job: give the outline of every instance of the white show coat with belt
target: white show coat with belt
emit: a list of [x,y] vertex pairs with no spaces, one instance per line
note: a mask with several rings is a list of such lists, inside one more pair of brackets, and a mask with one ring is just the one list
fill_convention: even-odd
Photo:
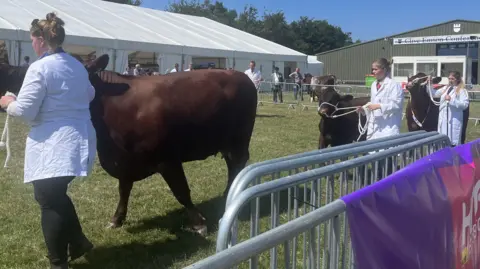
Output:
[[400,85],[392,79],[386,76],[379,90],[377,92],[377,80],[371,86],[371,98],[370,102],[373,104],[380,104],[380,109],[367,113],[368,121],[367,140],[380,138],[398,134],[400,133],[401,124],[402,120],[402,116],[404,93]]
[[[457,88],[455,85],[449,94],[448,93],[448,89],[453,86],[445,86],[437,90],[431,88],[431,90],[435,97],[440,97],[439,115],[438,122],[438,132],[447,135],[450,139],[451,143],[454,145],[460,145],[461,143],[462,130],[463,120],[463,111],[468,107],[469,103],[469,98],[468,93],[465,88],[460,89],[457,95]],[[447,94],[451,97],[448,107],[445,98]]]
[[68,176],[87,176],[92,170],[96,154],[96,134],[91,121],[89,106],[90,101],[94,99],[95,91],[89,80],[87,71],[81,63],[67,53],[56,53],[40,59],[31,64],[27,72],[21,89],[15,101],[10,103],[7,109],[9,115],[20,117],[30,125],[31,129],[26,140],[24,174],[24,183],[48,178]]

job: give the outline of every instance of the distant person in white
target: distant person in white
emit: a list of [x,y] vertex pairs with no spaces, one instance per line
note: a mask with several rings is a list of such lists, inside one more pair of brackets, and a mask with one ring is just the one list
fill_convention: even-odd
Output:
[[29,56],[25,56],[24,59],[24,61],[22,65],[24,67],[28,67],[30,64],[30,58]]
[[256,64],[255,61],[251,60],[249,64],[249,69],[248,69],[244,72],[252,81],[255,85],[256,88],[258,89],[260,85],[260,82],[263,80],[260,71],[255,69]]
[[33,49],[39,57],[29,68],[17,97],[3,96],[0,100],[0,106],[5,109],[9,115],[18,117],[27,122],[31,127],[26,141],[24,171],[24,183],[32,183],[35,198],[41,208],[41,223],[50,263],[52,269],[68,269],[68,254],[72,260],[77,259],[94,247],[83,233],[73,204],[67,194],[68,185],[77,176],[87,176],[92,170],[96,155],[96,133],[91,121],[89,106],[96,92],[90,83],[87,71],[79,61],[63,51],[62,47],[65,37],[64,22],[53,13],[49,13],[46,20],[33,20],[30,31]]
[[136,76],[140,76],[140,64],[136,64],[134,69],[133,71],[133,75]]
[[183,70],[186,71],[192,71],[193,70],[192,65],[192,63],[190,63],[188,69]]
[[463,111],[469,107],[469,97],[460,73],[455,71],[449,73],[448,80],[449,78],[449,85],[443,87],[437,90],[431,88],[433,97],[440,97],[439,115],[438,122],[438,132],[447,135],[450,139],[452,146],[456,146],[460,145],[462,140],[463,118]]
[[178,72],[179,68],[179,64],[177,63],[175,63],[174,68],[169,72],[172,73]]

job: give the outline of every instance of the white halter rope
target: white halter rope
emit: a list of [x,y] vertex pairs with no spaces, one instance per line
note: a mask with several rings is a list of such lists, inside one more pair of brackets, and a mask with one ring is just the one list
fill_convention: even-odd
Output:
[[[422,87],[423,86],[427,84],[428,84],[428,87],[426,89],[433,104],[437,106],[441,105],[440,104],[440,102],[435,101],[433,97],[432,93],[430,89],[431,89],[431,81],[429,80],[425,81],[427,82],[422,83]],[[421,79],[428,78],[428,76],[425,76],[423,77],[416,78],[411,82],[415,83]]]
[[[440,106],[440,102],[435,101],[433,97],[432,91],[430,90],[431,88],[431,81],[429,80],[427,80],[427,82],[422,83],[422,86],[426,84],[428,84],[428,86],[426,89],[428,93],[432,103],[436,106]],[[447,106],[446,104],[447,127],[447,137],[448,135],[449,124],[448,117],[449,105],[449,101],[446,101]],[[418,121],[415,117],[412,109],[412,112],[413,118],[420,127],[423,127],[421,123],[420,125]],[[423,77],[417,78],[412,81],[412,82],[416,82],[421,79],[426,78],[429,76],[425,76]],[[428,110],[427,113],[428,115]]]
[[[4,168],[6,168],[11,157],[10,142],[9,122],[9,117],[11,117],[7,114],[4,128],[0,141],[0,148],[4,148],[6,147],[7,154],[6,159],[4,164]],[[12,92],[8,92],[4,95],[7,96],[11,96],[15,97],[15,94],[11,93]]]
[[[367,132],[370,119],[370,112],[367,108],[371,103],[369,102],[363,106],[362,107],[366,115],[366,122],[364,126],[362,126],[361,121],[361,115],[362,114],[358,113],[358,130],[360,134],[358,138],[357,139],[357,143],[363,135]],[[355,109],[354,110],[337,115],[329,115],[323,114],[327,117],[333,119],[353,113],[358,112],[356,111],[357,107],[352,107],[338,108],[337,106],[327,102],[324,102],[319,105],[318,110],[319,112],[322,105],[327,105],[331,106],[335,108],[335,111],[331,114],[333,114],[338,111],[351,109]]]

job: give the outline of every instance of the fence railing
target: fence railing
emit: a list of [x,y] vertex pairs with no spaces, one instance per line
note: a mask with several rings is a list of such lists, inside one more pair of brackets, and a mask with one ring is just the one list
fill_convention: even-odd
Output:
[[[414,152],[415,160],[423,157],[445,147],[449,142],[448,137],[437,133],[430,133],[429,137],[406,143],[379,152],[293,175],[284,177],[248,188],[238,195],[227,209],[222,219],[219,231],[219,237],[229,233],[234,222],[242,211],[252,200],[273,195],[272,206],[274,213],[271,217],[271,225],[270,229],[243,242],[196,263],[185,269],[202,268],[208,269],[221,268],[231,268],[248,259],[250,268],[317,268],[354,268],[354,259],[346,217],[344,213],[346,207],[342,200],[334,200],[333,196],[334,192],[340,192],[340,197],[346,194],[350,187],[365,185],[367,180],[367,170],[372,166],[375,174],[381,166],[384,174],[390,166],[394,172],[398,163],[401,169],[408,165],[407,156],[410,152]],[[287,191],[289,199],[292,194],[297,195],[301,185],[310,185],[310,194],[304,189],[305,197],[309,197],[308,207],[304,207],[304,215],[299,217],[296,209],[292,220],[290,209],[287,214],[287,221],[283,224],[279,223],[280,217],[279,197]],[[335,191],[334,182],[337,176],[341,184],[339,189]],[[326,179],[324,186],[326,193],[322,196],[322,179]],[[349,184],[347,175],[350,171],[354,175]],[[325,200],[325,206],[321,207],[323,196]],[[302,260],[297,257],[298,253],[302,253]],[[266,253],[260,257],[268,249],[271,253]],[[380,163],[387,163],[386,167]]]
[[[343,161],[370,153],[377,150],[383,150],[410,142],[430,137],[433,134],[422,131],[413,133],[407,133],[385,139],[380,139],[368,141],[332,148],[328,148],[320,151],[315,155],[293,158],[286,158],[278,162],[271,160],[266,163],[254,164],[244,169],[237,177],[232,185],[227,198],[226,210],[232,206],[241,194],[251,183],[256,184],[260,184],[262,180],[267,181],[275,181],[282,176],[297,174],[303,171],[307,171],[323,165],[329,165],[339,161]],[[230,245],[236,245],[239,235],[246,233],[243,225],[239,228],[239,224],[237,218],[229,228],[231,229],[228,234],[223,231],[218,233],[217,242],[217,251],[221,251],[225,249]],[[254,237],[258,235],[261,226],[260,215],[265,214],[266,210],[259,198],[253,201],[250,208],[250,215],[249,236]],[[370,180],[365,180],[362,184],[358,185],[342,186],[343,181],[335,182],[331,181],[332,189],[344,189],[344,191],[330,194],[332,198],[344,194],[357,190],[367,185],[374,183],[380,178],[377,170],[370,174]],[[304,204],[303,212],[307,203],[303,202],[299,197],[298,188],[294,190],[289,190],[287,196],[282,199],[288,201],[287,212],[287,219],[290,220],[291,216],[291,205],[293,200],[293,206],[294,218],[298,217],[299,209],[299,204]],[[274,203],[278,203],[279,196],[272,194],[271,197],[269,216],[274,212],[278,212],[279,208],[274,206]],[[413,151],[403,163],[406,164],[409,160],[414,161],[418,158]],[[279,218],[271,218],[270,227],[274,227],[279,224]],[[307,188],[304,188],[303,197],[307,197]],[[220,227],[224,226],[224,217],[220,222]],[[440,146],[445,148],[446,144]],[[389,171],[385,170],[385,175]]]
[[[261,181],[274,180],[284,175],[290,175],[315,168],[317,166],[323,165],[368,153],[375,150],[379,150],[395,146],[400,143],[405,143],[427,137],[432,135],[424,131],[417,131],[404,133],[391,137],[365,141],[335,147],[331,147],[320,150],[316,150],[269,160],[249,165],[240,172],[234,180],[227,195],[226,204],[225,208],[227,208],[235,198],[243,191],[252,185],[260,184]],[[253,207],[252,215],[250,219],[252,229],[251,236],[255,236],[255,226],[259,219],[258,213],[260,206],[260,202],[257,198]],[[238,229],[237,222],[235,222],[232,232],[229,238],[231,244],[236,244]],[[217,242],[224,242],[228,238],[219,237]],[[218,252],[224,248],[219,248]]]
[[[250,185],[254,185],[259,184],[257,179],[266,176],[270,176],[269,180],[274,180],[278,173],[286,173],[290,175],[295,172],[298,173],[303,169],[308,169],[308,165],[319,164],[326,160],[343,158],[357,154],[367,153],[374,150],[382,149],[396,145],[398,140],[403,143],[431,135],[425,131],[419,131],[402,133],[392,137],[388,137],[365,141],[317,150],[281,157],[252,164],[244,168],[235,178],[229,190],[226,201],[227,207],[236,196]],[[359,152],[357,148],[360,148]]]

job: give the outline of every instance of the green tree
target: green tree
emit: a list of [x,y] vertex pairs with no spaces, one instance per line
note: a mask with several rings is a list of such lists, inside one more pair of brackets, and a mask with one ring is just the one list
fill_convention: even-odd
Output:
[[123,4],[133,5],[136,6],[140,6],[142,2],[141,0],[102,0],[104,1],[116,3]]
[[[351,33],[345,32],[339,27],[331,25],[325,20],[316,20],[306,17],[300,17],[299,20],[288,23],[282,11],[272,12],[265,12],[261,18],[257,8],[247,4],[242,12],[238,13],[233,9],[228,9],[220,0],[213,3],[209,0],[205,0],[201,2],[198,0],[179,0],[181,1],[171,3],[166,7],[166,11],[183,14],[205,17],[249,33],[261,37],[290,48],[310,55],[337,48],[353,44]],[[358,39],[355,43],[361,42]]]
[[215,2],[213,5],[209,0],[205,0],[202,4],[197,0],[179,0],[181,1],[171,3],[166,7],[166,11],[183,14],[197,16],[202,16],[230,26],[235,26],[236,22],[237,14],[236,10],[232,9],[233,10],[228,9],[224,6],[223,2]]
[[250,5],[246,5],[244,8],[243,12],[240,13],[236,21],[236,27],[241,30],[258,36],[260,35],[262,25],[262,21],[258,19],[258,9]]
[[285,15],[282,10],[274,13],[265,13],[263,16],[263,21],[259,24],[261,24],[260,31],[260,36],[264,38],[284,46],[291,47],[294,39],[294,35],[289,25],[286,20]]

